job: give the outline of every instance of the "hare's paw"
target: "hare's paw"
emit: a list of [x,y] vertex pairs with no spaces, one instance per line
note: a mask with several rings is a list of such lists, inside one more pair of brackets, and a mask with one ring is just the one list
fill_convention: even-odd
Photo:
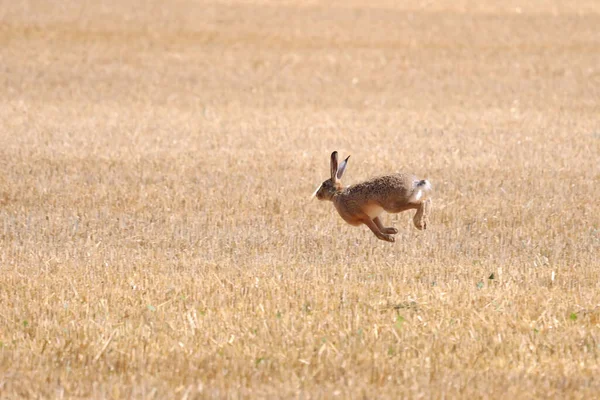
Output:
[[424,230],[427,228],[427,224],[431,210],[431,199],[428,199],[422,203],[417,210],[413,218],[414,224],[419,230]]
[[427,225],[426,222],[422,221],[416,221],[415,223],[415,227],[420,230],[425,230]]
[[382,234],[382,239],[389,242],[395,242],[395,238],[392,236],[388,234]]
[[383,233],[388,234],[397,234],[398,232],[399,231],[395,228],[391,227],[388,227],[384,229]]
[[427,220],[419,210],[415,215],[413,221],[416,228],[420,230],[425,230],[427,226]]

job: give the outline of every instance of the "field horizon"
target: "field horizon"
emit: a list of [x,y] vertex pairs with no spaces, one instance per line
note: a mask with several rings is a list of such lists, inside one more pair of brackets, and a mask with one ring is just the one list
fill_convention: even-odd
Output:
[[[0,2],[0,373],[0,398],[506,398],[594,398],[600,391],[600,168],[600,3],[592,1],[435,1],[398,2],[244,1],[51,1]],[[412,224],[413,211],[383,216],[384,223],[398,228],[395,244],[380,241],[366,228],[346,225],[330,204],[309,197],[329,173],[329,154],[352,155],[343,182],[349,185],[370,177],[402,170],[429,180],[434,188],[432,212],[427,231],[418,231]]]

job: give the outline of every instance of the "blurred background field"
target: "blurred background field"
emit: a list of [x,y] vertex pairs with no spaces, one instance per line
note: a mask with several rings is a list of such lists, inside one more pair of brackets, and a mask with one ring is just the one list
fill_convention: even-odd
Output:
[[[593,1],[410,1],[190,1],[0,1],[0,398],[458,398],[594,398],[600,390],[600,188],[600,3]],[[308,198],[329,172],[329,153],[352,154],[345,184],[403,168],[430,180],[436,190],[429,230],[416,231],[410,212],[383,217],[400,231],[394,244],[379,241],[366,229],[346,226],[330,204]]]

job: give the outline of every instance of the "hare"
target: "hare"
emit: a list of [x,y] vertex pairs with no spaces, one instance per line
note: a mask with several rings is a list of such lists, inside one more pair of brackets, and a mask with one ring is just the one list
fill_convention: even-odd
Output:
[[429,215],[431,211],[431,203],[432,185],[426,180],[420,180],[411,174],[400,172],[373,178],[346,188],[342,188],[341,179],[347,166],[349,156],[338,165],[338,154],[335,150],[331,155],[331,178],[323,182],[312,195],[321,200],[332,201],[337,211],[344,220],[351,225],[356,226],[363,224],[368,226],[377,238],[393,243],[395,239],[392,235],[398,233],[398,230],[392,227],[384,227],[379,217],[384,210],[389,213],[397,213],[411,209],[417,209],[413,219],[414,224],[419,230],[426,229]]

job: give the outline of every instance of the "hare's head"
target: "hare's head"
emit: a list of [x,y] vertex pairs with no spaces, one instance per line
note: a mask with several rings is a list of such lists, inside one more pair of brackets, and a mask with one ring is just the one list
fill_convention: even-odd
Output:
[[338,165],[338,154],[335,150],[331,155],[331,161],[330,165],[331,169],[331,177],[322,183],[313,194],[313,198],[315,196],[320,200],[332,200],[334,195],[342,190],[341,177],[342,177],[348,162],[349,156],[343,161]]

